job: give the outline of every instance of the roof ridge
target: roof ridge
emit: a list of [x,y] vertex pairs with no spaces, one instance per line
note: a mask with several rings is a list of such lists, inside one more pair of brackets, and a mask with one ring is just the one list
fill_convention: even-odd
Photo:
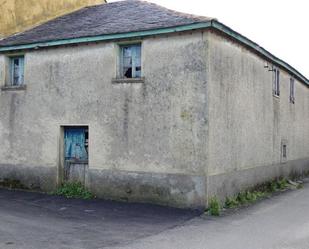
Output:
[[159,4],[144,0],[116,0],[118,1],[108,3],[110,2],[90,6],[86,6],[82,9],[87,8],[87,9],[94,8],[95,8],[99,6],[103,6],[117,4],[127,2],[138,2],[154,6],[163,10],[166,10],[174,13],[187,18],[191,18],[210,19],[216,19],[216,18],[199,15],[188,13],[183,12],[174,10],[163,6]]
[[170,11],[176,14],[180,15],[184,17],[190,18],[191,17],[211,20],[216,18],[211,17],[203,16],[190,13],[187,13],[171,9],[164,6],[159,5],[159,4],[144,0],[122,0],[125,1],[130,1],[143,2],[147,4],[155,6],[162,9]]

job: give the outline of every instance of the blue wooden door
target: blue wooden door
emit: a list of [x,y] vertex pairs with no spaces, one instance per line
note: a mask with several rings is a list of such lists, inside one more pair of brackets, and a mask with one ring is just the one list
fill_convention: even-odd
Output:
[[87,161],[88,159],[88,154],[86,148],[86,138],[85,136],[86,132],[84,128],[66,128],[65,131],[64,135],[65,145],[65,160],[78,161]]
[[66,127],[64,131],[64,146],[65,150],[64,155],[65,153],[64,174],[64,181],[69,182],[79,182],[85,185],[85,176],[88,166],[88,128],[78,127]]

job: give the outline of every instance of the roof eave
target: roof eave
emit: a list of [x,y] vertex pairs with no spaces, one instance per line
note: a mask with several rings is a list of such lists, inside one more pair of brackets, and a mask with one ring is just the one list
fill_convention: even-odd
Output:
[[290,65],[272,54],[265,49],[249,39],[225,25],[213,19],[211,27],[221,32],[242,44],[243,45],[252,49],[257,53],[263,57],[267,59],[277,66],[278,66],[287,70],[294,77],[298,79],[304,83],[309,87],[309,79],[308,79],[294,68]]
[[129,32],[125,33],[109,34],[90,37],[72,38],[73,39],[58,40],[43,42],[34,43],[28,44],[17,45],[7,46],[0,46],[0,52],[8,52],[12,51],[30,49],[34,49],[48,47],[66,45],[84,43],[104,41],[113,40],[123,39],[127,39],[141,37],[166,34],[178,32],[189,31],[191,30],[207,28],[211,26],[211,21],[207,21],[209,22],[204,22],[187,25],[165,28],[156,29],[143,31]]

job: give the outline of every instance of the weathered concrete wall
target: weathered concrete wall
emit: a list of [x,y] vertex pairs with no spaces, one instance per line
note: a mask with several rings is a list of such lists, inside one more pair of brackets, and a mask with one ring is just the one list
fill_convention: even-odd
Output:
[[[98,196],[142,201],[150,199],[154,202],[185,207],[200,207],[205,205],[206,122],[207,97],[206,88],[206,43],[201,32],[187,35],[151,38],[142,41],[142,67],[145,82],[133,84],[112,84],[112,79],[116,77],[118,54],[118,43],[110,43],[53,49],[32,51],[25,54],[25,82],[28,88],[23,91],[1,91],[0,96],[0,139],[2,143],[0,150],[0,165],[24,165],[31,167],[57,168],[59,164],[60,125],[89,125],[89,175],[87,184]],[[4,85],[5,73],[5,57],[0,55],[0,84]],[[130,173],[126,178],[124,172]]]
[[8,36],[15,33],[20,32],[47,21],[59,16],[69,13],[83,7],[96,4],[100,4],[105,2],[105,0],[0,0],[0,37]]
[[[104,43],[61,48],[35,50],[25,54],[25,82],[28,89],[20,91],[0,91],[0,178],[11,177],[20,179],[25,186],[52,190],[61,180],[61,141],[63,125],[89,125],[89,164],[85,180],[87,186],[99,197],[136,201],[148,201],[182,207],[205,207],[207,197],[217,195],[221,198],[271,178],[283,175],[298,174],[308,170],[309,154],[309,88],[296,80],[295,105],[289,102],[289,74],[281,70],[281,94],[279,99],[272,95],[272,73],[264,68],[265,60],[241,46],[213,33],[195,32],[188,34],[149,38],[142,41],[142,71],[145,83],[113,84],[112,80],[117,74],[119,48],[117,43]],[[0,54],[0,85],[5,85],[7,57]],[[287,162],[281,162],[281,143],[284,139],[287,143]]]
[[[208,87],[209,101],[209,146],[208,155],[209,195],[219,194],[222,198],[227,194],[234,194],[240,190],[272,177],[289,174],[293,170],[301,172],[307,168],[309,171],[309,88],[300,82],[295,82],[295,91],[296,99],[295,104],[289,102],[290,76],[286,71],[280,70],[280,85],[281,89],[279,98],[272,96],[272,72],[264,68],[265,60],[245,48],[211,32],[209,36],[209,83]],[[281,144],[282,140],[287,140],[287,163],[281,163]]]

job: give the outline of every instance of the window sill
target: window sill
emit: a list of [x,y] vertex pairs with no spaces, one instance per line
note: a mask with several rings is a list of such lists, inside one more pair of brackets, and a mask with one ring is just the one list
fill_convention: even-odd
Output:
[[146,78],[143,77],[139,78],[118,78],[112,79],[112,83],[115,84],[123,84],[138,83],[144,83],[145,79]]
[[26,90],[27,88],[27,86],[26,85],[22,85],[20,86],[3,86],[1,87],[1,91],[13,91]]
[[65,162],[73,164],[88,164],[88,160],[84,160],[74,159],[67,159],[69,160],[65,160]]
[[279,99],[280,99],[280,95],[273,94],[273,97]]

